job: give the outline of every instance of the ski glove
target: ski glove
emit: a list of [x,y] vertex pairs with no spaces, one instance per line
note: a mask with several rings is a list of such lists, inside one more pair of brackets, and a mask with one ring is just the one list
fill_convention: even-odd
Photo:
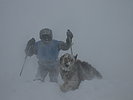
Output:
[[67,37],[66,41],[67,45],[69,45],[70,46],[72,42],[73,35],[71,31],[68,29],[67,32]]
[[73,38],[73,34],[72,33],[68,28],[67,33],[67,38],[73,39],[71,38]]
[[26,47],[25,52],[27,56],[32,56],[34,53],[34,51],[35,39],[33,38],[29,40]]

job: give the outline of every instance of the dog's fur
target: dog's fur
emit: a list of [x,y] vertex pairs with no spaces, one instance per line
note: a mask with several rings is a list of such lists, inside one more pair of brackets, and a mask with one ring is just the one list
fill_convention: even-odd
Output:
[[77,55],[75,56],[71,55],[67,53],[65,54],[64,55],[60,57],[60,64],[61,64],[60,68],[60,72],[61,76],[64,81],[63,85],[60,86],[60,89],[64,92],[71,91],[69,90],[74,90],[78,88],[81,82],[81,81],[86,80],[90,80],[94,78],[95,77],[99,78],[100,80],[102,77],[102,76],[96,69],[86,62],[83,61],[83,63],[81,60],[77,60]]

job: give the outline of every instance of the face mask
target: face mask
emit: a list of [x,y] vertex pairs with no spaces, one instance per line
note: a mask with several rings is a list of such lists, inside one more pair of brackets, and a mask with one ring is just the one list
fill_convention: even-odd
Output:
[[52,36],[50,35],[44,34],[42,35],[41,36],[41,40],[46,41],[44,42],[48,42],[52,40]]

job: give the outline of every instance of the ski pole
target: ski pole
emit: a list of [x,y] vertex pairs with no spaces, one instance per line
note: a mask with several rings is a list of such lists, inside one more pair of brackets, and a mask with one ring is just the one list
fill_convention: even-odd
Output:
[[[26,55],[24,61],[24,63],[23,64],[20,72],[20,76],[21,76],[26,62],[26,60],[28,56],[29,55]],[[28,54],[30,50],[32,46],[31,45],[29,49],[28,50]]]
[[70,49],[71,49],[71,53],[73,56],[73,51],[72,47],[73,43],[72,43]]
[[24,61],[24,62],[21,69],[20,74],[21,77],[24,67],[24,66],[26,62],[26,60],[28,56],[26,54]]

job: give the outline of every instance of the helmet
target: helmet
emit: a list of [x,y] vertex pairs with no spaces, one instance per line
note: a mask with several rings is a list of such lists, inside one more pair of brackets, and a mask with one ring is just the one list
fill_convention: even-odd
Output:
[[48,28],[43,28],[45,29],[40,30],[40,39],[47,42],[52,40],[53,37],[52,30]]

